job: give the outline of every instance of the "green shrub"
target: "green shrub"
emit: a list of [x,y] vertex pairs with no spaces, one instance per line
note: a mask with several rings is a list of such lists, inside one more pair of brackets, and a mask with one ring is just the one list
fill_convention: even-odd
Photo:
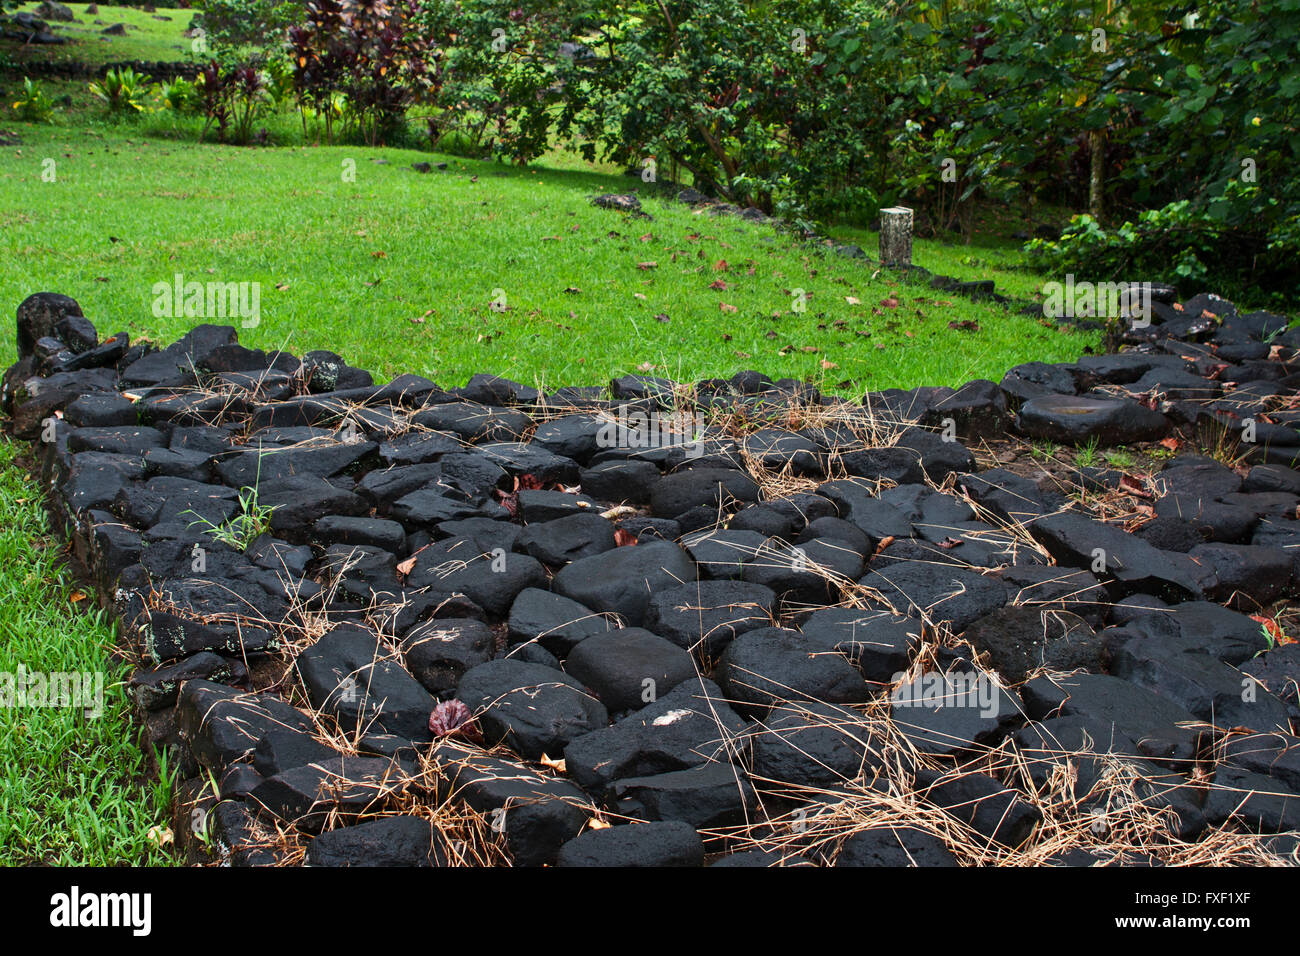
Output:
[[91,82],[89,86],[90,92],[105,104],[110,114],[117,115],[144,111],[146,100],[152,88],[150,76],[137,73],[129,67],[108,69],[102,81]]
[[334,104],[338,95],[345,96],[352,125],[367,145],[390,143],[406,137],[405,109],[422,98],[429,84],[428,68],[432,53],[429,35],[416,26],[417,0],[313,0],[305,5],[305,20],[289,29],[288,35],[299,102],[326,118],[326,140],[333,137]]
[[217,50],[246,58],[250,58],[260,65],[264,61],[274,58],[284,46],[287,29],[302,19],[305,4],[300,0],[201,0],[200,11],[192,22],[192,26],[203,30],[207,41]]
[[199,95],[195,83],[183,77],[175,77],[168,81],[160,82],[158,91],[160,99],[164,107],[177,113],[186,113],[195,111],[199,104]]
[[52,102],[44,92],[42,84],[29,78],[25,78],[23,90],[19,99],[13,103],[13,108],[21,120],[34,123],[45,123],[51,121],[54,107]]
[[1057,241],[1033,240],[1026,245],[1028,251],[1056,270],[1090,280],[1167,281],[1187,291],[1213,291],[1254,305],[1293,308],[1296,283],[1294,264],[1300,256],[1300,216],[1283,213],[1284,199],[1263,195],[1257,187],[1233,182],[1221,197],[1227,208],[1184,199],[1141,214],[1135,219],[1108,230],[1088,215],[1075,216]]

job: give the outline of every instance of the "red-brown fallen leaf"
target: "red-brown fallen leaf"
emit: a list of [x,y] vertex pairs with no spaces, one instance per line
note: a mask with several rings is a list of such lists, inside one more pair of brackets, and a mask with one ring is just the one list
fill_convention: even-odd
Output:
[[730,313],[734,313],[738,311],[738,308],[736,306],[725,303],[719,303],[720,310],[724,312]]
[[887,308],[897,308],[899,304],[898,298],[891,296],[881,300],[879,304]]
[[641,270],[648,270],[657,268],[657,261],[637,262],[637,268]]
[[809,346],[803,346],[800,350],[805,353],[811,354],[815,354],[820,351],[817,347]]
[[480,745],[483,740],[481,733],[475,724],[470,710],[467,705],[457,699],[438,703],[430,714],[429,728],[436,737],[446,737],[455,734]]
[[660,323],[668,323],[671,321],[669,316],[665,313],[660,313],[655,315],[655,320]]
[[526,473],[517,479],[517,489],[522,490],[541,490],[544,486],[543,482],[536,476],[530,473]]
[[518,501],[516,492],[509,492],[497,491],[496,494],[500,503],[506,510],[511,519],[516,519],[518,516]]
[[823,370],[829,370],[833,369],[838,368],[838,364],[828,361],[830,360],[822,360],[820,364]]
[[980,328],[977,322],[973,320],[965,320],[961,321],[949,321],[948,328],[956,330],[978,332]]
[[426,544],[419,549],[407,559],[397,564],[396,569],[400,577],[404,578],[409,575],[415,564],[418,554],[432,545]]
[[1174,436],[1170,436],[1163,439],[1158,442],[1160,446],[1172,451],[1176,452],[1183,444],[1182,440]]
[[626,529],[618,528],[614,532],[616,547],[629,546],[634,546],[638,543],[636,536]]
[[728,284],[723,280],[719,279],[709,284],[709,289],[720,291],[724,291],[728,288]]
[[963,540],[949,536],[939,543],[938,546],[944,549],[950,549],[962,544]]
[[653,239],[653,235],[649,233],[640,236],[639,239],[642,242],[648,242]]
[[729,267],[727,260],[723,259],[718,259],[713,266],[714,271],[724,272],[728,271]]
[[895,541],[895,536],[886,536],[881,539],[876,548],[874,554],[878,555]]
[[1282,630],[1275,620],[1261,615],[1250,615],[1251,619],[1261,624],[1270,635],[1275,642],[1282,644],[1297,643],[1294,639],[1288,637]]
[[1119,480],[1119,489],[1126,494],[1148,499],[1152,496],[1145,489],[1141,482],[1137,479],[1124,473]]

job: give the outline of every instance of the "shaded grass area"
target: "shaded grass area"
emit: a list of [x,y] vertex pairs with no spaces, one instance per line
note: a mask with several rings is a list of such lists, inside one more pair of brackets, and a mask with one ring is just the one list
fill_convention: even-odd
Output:
[[[47,21],[55,35],[66,38],[69,42],[59,45],[24,44],[16,40],[0,40],[0,58],[6,57],[20,67],[24,62],[41,61],[85,64],[90,66],[129,60],[160,61],[178,61],[192,58],[191,41],[183,36],[197,10],[160,8],[153,13],[130,7],[100,5],[98,14],[86,14],[87,4],[67,3],[74,15],[74,22]],[[126,32],[123,36],[103,35],[102,30],[117,23],[124,23]],[[38,3],[30,2],[20,5],[18,10],[37,14]]]
[[[241,331],[241,342],[258,348],[331,349],[386,378],[408,370],[451,385],[484,371],[552,385],[598,383],[637,370],[690,380],[755,368],[774,376],[813,380],[851,395],[869,388],[961,383],[975,377],[997,377],[1019,361],[1073,361],[1095,338],[1009,313],[1003,308],[905,286],[889,273],[796,242],[776,229],[697,212],[676,203],[646,198],[653,221],[594,208],[590,196],[641,184],[624,177],[567,169],[514,169],[490,162],[441,157],[449,169],[421,175],[409,165],[432,157],[415,151],[345,147],[258,149],[160,142],[132,137],[128,128],[80,131],[16,124],[22,144],[3,148],[0,184],[0,284],[10,308],[33,290],[59,291],[77,298],[100,329],[170,341],[203,319],[152,314],[155,284],[194,280],[261,283],[260,322]],[[915,259],[923,266],[948,254],[937,244],[921,242]],[[961,278],[999,277],[998,270],[982,263]],[[56,182],[42,181],[43,159],[55,160]],[[954,331],[949,322],[976,321],[979,331]],[[806,312],[796,311],[797,290],[808,296]],[[0,335],[8,348],[13,327],[6,322]]]
[[[1022,225],[990,219],[988,228],[972,236],[968,244],[954,237],[950,240],[921,239],[914,241],[914,261],[932,272],[962,279],[994,279],[998,292],[1028,301],[1041,301],[1040,289],[1045,281],[1065,281],[1063,276],[1047,275],[1033,265],[1022,248],[1024,241],[1011,236]],[[858,244],[871,255],[876,255],[877,234],[866,229],[847,226],[832,226],[828,231],[837,238]]]
[[74,603],[79,594],[62,565],[63,559],[27,473],[17,458],[26,449],[3,440],[0,453],[0,672],[17,676],[20,665],[26,673],[103,672],[103,713],[94,718],[78,707],[0,706],[0,865],[161,865],[171,861],[164,840],[150,830],[165,828],[170,804],[169,781],[148,778],[146,758],[138,746],[130,706],[121,684],[128,672],[110,662],[106,649],[114,642],[111,628],[102,613],[83,614]]

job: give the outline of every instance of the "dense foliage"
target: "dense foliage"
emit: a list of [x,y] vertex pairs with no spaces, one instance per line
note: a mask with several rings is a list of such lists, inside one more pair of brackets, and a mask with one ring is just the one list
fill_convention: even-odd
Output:
[[620,164],[654,164],[655,178],[682,178],[734,200],[793,215],[870,219],[882,205],[901,202],[917,207],[922,228],[969,230],[974,203],[1059,203],[1091,213],[1043,251],[1063,268],[1156,270],[1163,276],[1285,292],[1296,283],[1285,266],[1295,256],[1300,180],[1286,175],[1300,157],[1295,98],[1300,88],[1300,0],[1228,0],[1199,4],[1085,2],[824,0],[653,0],[613,5],[536,0],[423,0],[421,24],[437,44],[434,135],[457,130],[475,147],[521,162],[532,159],[558,140]]
[[305,5],[305,22],[288,30],[295,86],[301,100],[325,117],[330,133],[338,96],[346,105],[346,116],[354,123],[364,141],[370,144],[387,143],[403,126],[406,109],[420,98],[427,85],[428,36],[413,25],[418,0],[314,0]]
[[1054,268],[1092,277],[1182,279],[1254,298],[1296,291],[1290,265],[1300,247],[1300,179],[1290,175],[1300,157],[1296,96],[1300,88],[1300,0],[1206,0],[1195,5],[1163,0],[720,0],[204,0],[204,24],[224,63],[206,91],[205,113],[221,137],[248,142],[257,110],[290,97],[323,141],[406,142],[417,125],[437,148],[525,163],[558,146],[637,169],[647,182],[679,183],[790,218],[870,222],[885,204],[915,207],[919,230],[971,232],[975,208],[1004,204],[1032,223],[1038,204],[1081,212],[1060,238],[1033,244]]
[[205,39],[215,48],[239,49],[250,48],[254,59],[260,60],[272,55],[283,45],[286,29],[302,20],[304,4],[299,0],[202,0],[199,11],[192,23],[192,27],[203,30]]

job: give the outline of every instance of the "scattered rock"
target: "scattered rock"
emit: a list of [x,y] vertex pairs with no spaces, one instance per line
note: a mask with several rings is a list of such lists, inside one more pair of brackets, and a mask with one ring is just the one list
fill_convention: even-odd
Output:
[[686,823],[675,821],[617,826],[588,831],[561,847],[555,864],[561,867],[686,867],[703,866],[704,845],[693,827]]
[[587,692],[579,682],[561,672],[542,666],[509,659],[489,661],[469,670],[458,684],[456,697],[471,708],[489,743],[503,742],[512,750],[529,759],[538,760],[544,755],[558,756],[572,740],[606,725],[609,720],[605,706]]

